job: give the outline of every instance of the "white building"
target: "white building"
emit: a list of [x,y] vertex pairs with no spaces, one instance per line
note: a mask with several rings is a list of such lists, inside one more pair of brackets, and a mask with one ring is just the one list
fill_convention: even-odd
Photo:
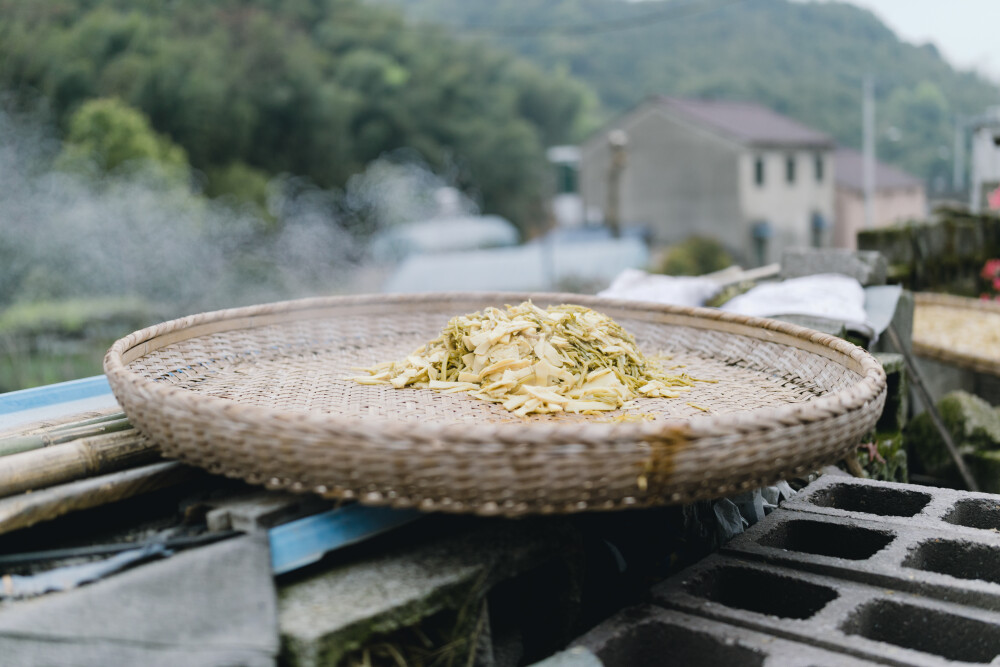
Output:
[[1000,188],[1000,108],[994,108],[989,113],[975,121],[971,126],[972,135],[971,146],[971,197],[970,206],[973,211],[980,211],[989,207],[988,194]]
[[[787,246],[829,246],[834,209],[833,141],[830,137],[761,106],[747,103],[654,97],[616,120],[581,144],[579,189],[586,211],[605,211],[609,200],[609,183],[618,182],[619,217],[623,223],[647,225],[655,245],[668,245],[695,235],[716,238],[744,264],[764,264],[777,261]],[[617,179],[612,176],[612,149],[608,137],[621,130],[627,138],[623,166]]]

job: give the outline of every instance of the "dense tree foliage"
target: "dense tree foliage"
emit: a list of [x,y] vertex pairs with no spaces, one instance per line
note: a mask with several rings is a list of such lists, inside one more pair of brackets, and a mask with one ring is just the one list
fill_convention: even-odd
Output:
[[57,166],[84,172],[94,170],[98,176],[126,168],[153,169],[162,180],[184,184],[188,177],[189,164],[184,150],[167,138],[156,133],[145,116],[116,99],[101,98],[87,101],[78,108],[69,119],[63,150],[56,160]]
[[45,98],[65,130],[73,113],[90,98],[117,98],[148,116],[154,129],[185,149],[190,164],[208,176],[207,192],[217,194],[226,190],[259,199],[262,177],[283,173],[307,177],[321,187],[342,186],[350,176],[384,153],[403,147],[414,148],[433,169],[450,174],[459,187],[477,196],[486,210],[508,216],[526,229],[539,220],[545,145],[568,140],[577,125],[588,96],[582,86],[565,75],[549,74],[500,50],[455,40],[442,30],[408,27],[395,10],[366,6],[355,0],[0,0],[0,88]]
[[803,3],[786,0],[759,0],[738,3],[722,0],[624,2],[607,0],[377,0],[402,6],[414,19],[450,25],[455,33],[511,48],[549,70],[566,72],[592,85],[608,114],[620,112],[652,94],[754,100],[832,134],[843,145],[858,147],[861,143],[861,80],[867,73],[875,76],[880,156],[929,179],[933,188],[949,173],[956,115],[979,114],[1000,101],[1000,89],[972,72],[956,72],[931,45],[915,46],[903,42],[868,11],[841,2]]

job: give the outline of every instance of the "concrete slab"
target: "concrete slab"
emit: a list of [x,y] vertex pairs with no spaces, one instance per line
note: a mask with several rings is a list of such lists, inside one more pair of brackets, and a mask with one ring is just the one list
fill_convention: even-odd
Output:
[[578,646],[559,652],[542,661],[536,663],[531,667],[604,667],[604,663],[588,649]]
[[787,250],[781,256],[781,278],[786,279],[825,273],[837,273],[853,277],[864,286],[886,284],[888,265],[884,255],[875,251],[854,251],[843,249],[828,249],[796,248]]
[[[343,657],[394,631],[414,626],[442,612],[480,609],[486,596],[500,584],[548,563],[561,562],[568,568],[574,567],[572,559],[579,556],[579,537],[568,523],[544,520],[482,521],[479,528],[456,536],[422,542],[409,541],[394,548],[385,548],[362,559],[345,561],[281,586],[278,605],[284,664],[307,667],[337,664]],[[565,620],[553,618],[553,628]]]

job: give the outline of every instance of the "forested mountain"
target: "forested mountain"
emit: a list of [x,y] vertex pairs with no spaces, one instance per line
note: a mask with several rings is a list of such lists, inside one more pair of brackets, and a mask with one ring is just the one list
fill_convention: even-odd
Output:
[[415,22],[430,22],[448,26],[471,43],[500,45],[523,55],[551,72],[567,73],[589,83],[597,93],[606,115],[622,111],[652,93],[756,101],[829,133],[846,146],[860,147],[862,77],[870,72],[876,79],[879,158],[898,164],[940,186],[950,175],[955,115],[981,114],[989,105],[1000,104],[1000,88],[972,73],[955,71],[931,45],[916,46],[903,42],[870,12],[841,2],[805,3],[777,0],[650,0],[642,3],[614,0],[368,0],[402,6]]
[[403,147],[416,150],[432,167],[478,198],[487,211],[503,214],[526,228],[540,219],[544,146],[569,140],[578,122],[587,91],[564,74],[549,74],[510,53],[450,37],[444,29],[409,27],[396,9],[364,6],[356,0],[0,0],[0,92],[24,101],[42,97],[65,130],[74,111],[90,98],[117,98],[146,115],[155,130],[182,147],[193,166],[207,175],[209,193],[250,188],[253,182],[284,172],[306,178],[323,188],[339,186],[378,156]]

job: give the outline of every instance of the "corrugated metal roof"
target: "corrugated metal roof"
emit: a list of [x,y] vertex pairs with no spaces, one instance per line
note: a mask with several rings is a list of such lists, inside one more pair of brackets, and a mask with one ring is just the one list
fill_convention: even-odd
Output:
[[[864,189],[863,168],[863,154],[856,150],[845,148],[838,148],[835,153],[835,182],[838,187],[860,191]],[[921,179],[895,167],[876,161],[875,176],[875,189],[891,189],[923,187],[924,183]]]
[[830,136],[806,126],[758,104],[743,102],[703,100],[660,96],[654,100],[671,112],[708,128],[722,133],[742,143],[756,145],[798,146],[823,148],[833,146],[834,142]]

